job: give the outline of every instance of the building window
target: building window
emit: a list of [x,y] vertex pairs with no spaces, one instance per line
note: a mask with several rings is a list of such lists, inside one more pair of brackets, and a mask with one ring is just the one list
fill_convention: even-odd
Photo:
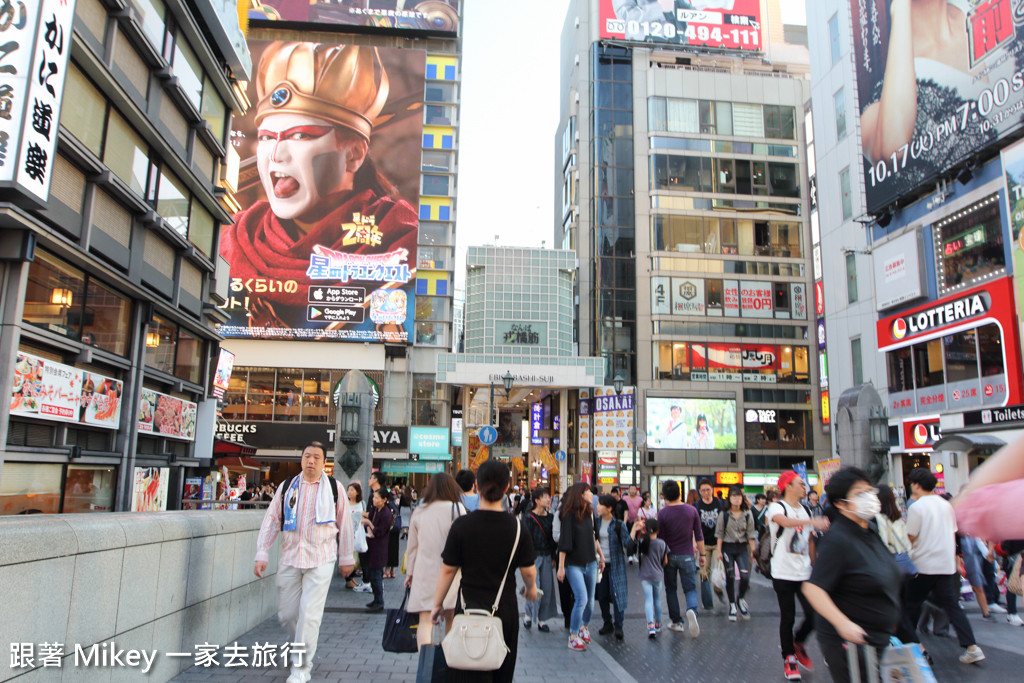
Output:
[[204,79],[202,90],[202,100],[201,115],[210,127],[217,140],[223,144],[227,119],[227,107],[213,86],[208,79]]
[[189,214],[189,195],[181,181],[172,173],[165,168],[161,170],[157,202],[157,212],[169,225],[172,229],[183,237],[188,238]]
[[415,335],[416,344],[430,346],[447,346],[446,326],[444,323],[432,322],[416,322],[415,325],[416,330]]
[[957,382],[977,379],[979,375],[977,340],[977,329],[971,329],[942,337],[948,381]]
[[148,147],[145,143],[119,114],[112,111],[109,118],[108,131],[103,156],[104,162],[113,173],[141,197],[145,196],[150,164]]
[[859,386],[863,384],[862,345],[862,341],[860,337],[851,339],[851,352],[853,379],[853,386]]
[[966,287],[1005,273],[1006,269],[998,195],[991,195],[980,202],[936,224],[934,231],[939,290],[943,293]]
[[829,43],[830,47],[831,61],[832,65],[836,64],[840,58],[839,25],[838,15],[834,14],[828,21]]
[[456,103],[455,84],[429,82],[425,85],[425,102],[448,103]]
[[192,103],[197,112],[202,110],[203,90],[203,70],[199,61],[180,32],[176,39],[173,66],[173,71],[188,100]]
[[98,157],[102,157],[103,139],[107,114],[107,103],[102,93],[96,89],[81,71],[72,64],[68,70],[66,78],[64,104],[61,114],[61,122],[81,143]]
[[147,327],[145,365],[169,374],[174,374],[175,346],[177,339],[177,330],[174,325],[158,317],[154,317],[154,321]]
[[915,344],[912,348],[915,372],[915,380],[917,388],[935,387],[945,383],[942,345],[940,339],[935,339],[931,341]]
[[129,0],[132,15],[138,22],[158,53],[163,53],[165,29],[165,7],[162,0]]
[[849,252],[846,256],[846,277],[847,283],[848,303],[855,303],[858,299],[857,269],[856,254]]
[[422,194],[433,196],[449,196],[450,177],[445,175],[433,175],[423,174],[422,179]]
[[843,220],[847,220],[851,219],[853,214],[851,190],[850,177],[850,172],[849,168],[845,168],[840,173],[840,182],[841,198],[842,214]]
[[23,318],[26,322],[122,356],[126,354],[130,328],[129,323],[130,301],[88,278],[84,272],[41,250],[37,250],[35,261],[30,263]]
[[68,465],[65,480],[62,513],[111,511],[114,507],[116,484],[116,468],[107,466]]
[[0,480],[0,509],[5,514],[22,514],[59,513],[62,495],[63,464],[46,464],[5,462],[3,476]]
[[195,200],[192,204],[189,223],[189,233],[188,237],[191,243],[196,246],[198,250],[210,259],[213,254],[213,250],[215,227],[215,223],[211,214],[203,208],[199,202]]
[[772,138],[795,139],[795,108],[781,105],[764,105],[764,137]]
[[837,139],[841,139],[846,133],[845,90],[842,88],[834,94],[834,102],[836,129]]

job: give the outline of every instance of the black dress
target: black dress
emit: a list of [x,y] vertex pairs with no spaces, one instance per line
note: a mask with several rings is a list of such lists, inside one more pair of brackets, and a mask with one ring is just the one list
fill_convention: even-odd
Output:
[[[498,511],[477,510],[454,520],[441,556],[445,565],[462,568],[461,589],[467,608],[490,610],[495,600],[515,539],[515,525],[519,524],[521,529],[518,548],[511,565],[496,615],[501,619],[505,641],[510,650],[500,669],[492,672],[474,672],[449,669],[447,679],[448,683],[511,683],[514,677],[519,629],[519,612],[515,592],[514,569],[533,566],[535,559],[534,547],[528,530],[522,527],[521,522],[507,513]],[[456,607],[456,613],[462,613],[461,600]]]

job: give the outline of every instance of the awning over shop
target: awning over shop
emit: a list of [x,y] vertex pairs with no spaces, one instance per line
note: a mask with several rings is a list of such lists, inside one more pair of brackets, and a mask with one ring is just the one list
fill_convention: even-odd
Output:
[[934,443],[932,451],[948,451],[979,455],[985,455],[993,453],[1007,444],[1001,439],[987,435],[975,435],[964,433],[944,436]]
[[220,439],[215,439],[213,449],[213,453],[216,457],[229,456],[236,456],[240,457],[249,456],[255,456],[257,448],[240,441],[231,441]]
[[246,456],[229,456],[216,459],[216,467],[226,467],[230,469],[242,469],[259,470],[260,466],[258,462]]

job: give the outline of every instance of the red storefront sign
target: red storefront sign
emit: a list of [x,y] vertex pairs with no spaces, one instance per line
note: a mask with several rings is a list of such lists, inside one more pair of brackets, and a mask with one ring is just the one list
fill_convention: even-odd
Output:
[[930,452],[934,443],[940,438],[939,423],[939,418],[904,420],[901,426],[901,444],[904,452]]

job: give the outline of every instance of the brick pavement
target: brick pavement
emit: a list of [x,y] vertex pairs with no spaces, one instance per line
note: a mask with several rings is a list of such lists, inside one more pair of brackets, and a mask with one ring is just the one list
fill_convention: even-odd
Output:
[[[778,608],[769,583],[756,574],[748,598],[753,616],[749,622],[729,623],[724,615],[701,615],[701,635],[695,642],[688,635],[664,631],[655,642],[647,640],[642,598],[634,567],[629,568],[630,604],[625,623],[625,641],[595,635],[602,622],[597,604],[592,624],[595,642],[587,653],[573,653],[566,648],[566,634],[559,619],[553,620],[549,635],[521,628],[516,682],[546,683],[556,676],[572,675],[572,679],[590,683],[620,681],[627,683],[734,681],[783,681],[778,644]],[[367,615],[362,609],[370,596],[345,590],[340,579],[336,579],[328,599],[314,674],[314,681],[340,682],[381,681],[415,681],[416,656],[384,654],[380,646],[383,615]],[[976,636],[989,659],[979,665],[967,666],[956,661],[960,651],[955,639],[925,636],[925,644],[936,661],[935,672],[938,680],[971,682],[1017,680],[1024,669],[1024,628],[1009,626],[999,614],[996,623],[983,623],[974,602],[967,607]],[[246,681],[282,681],[288,675],[284,669],[259,670],[192,667],[173,680],[185,682],[208,681],[227,683]],[[285,643],[287,637],[273,618],[238,639],[238,644],[251,646],[255,642]],[[818,670],[803,675],[807,683],[830,680],[813,636],[807,646]],[[396,607],[402,597],[400,579],[384,581],[386,605]]]

